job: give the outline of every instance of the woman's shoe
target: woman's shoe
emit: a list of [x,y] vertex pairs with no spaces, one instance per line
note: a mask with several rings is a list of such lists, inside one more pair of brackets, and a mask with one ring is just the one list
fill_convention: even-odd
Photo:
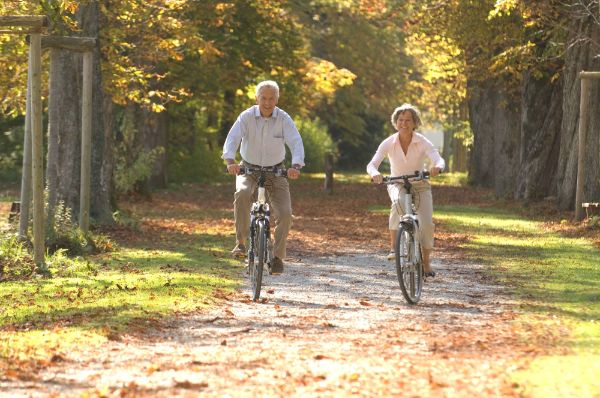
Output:
[[436,273],[433,271],[429,271],[431,272],[425,272],[424,275],[426,277],[431,277],[431,278],[435,277]]

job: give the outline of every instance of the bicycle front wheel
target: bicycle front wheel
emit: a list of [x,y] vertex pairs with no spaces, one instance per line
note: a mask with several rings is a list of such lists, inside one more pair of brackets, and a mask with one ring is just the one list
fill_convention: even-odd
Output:
[[423,283],[423,274],[421,256],[416,244],[415,245],[414,226],[407,224],[400,227],[398,231],[396,243],[396,267],[399,284],[403,295],[407,302],[411,304],[416,304],[420,299]]
[[254,254],[255,252],[255,261],[251,276],[252,288],[252,298],[255,302],[259,300],[261,290],[263,271],[266,259],[267,237],[267,231],[265,223],[262,219],[257,222],[257,235],[255,241]]

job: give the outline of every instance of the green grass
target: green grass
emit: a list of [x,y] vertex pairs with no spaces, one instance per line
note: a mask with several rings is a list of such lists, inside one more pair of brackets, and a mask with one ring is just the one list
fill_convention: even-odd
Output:
[[[100,345],[108,339],[120,338],[122,334],[141,333],[168,322],[179,313],[191,313],[216,304],[215,291],[222,291],[225,295],[238,287],[242,276],[242,264],[228,257],[225,248],[233,246],[233,236],[216,230],[188,231],[184,233],[175,230],[149,237],[154,241],[133,240],[138,243],[121,243],[114,252],[84,258],[67,259],[61,253],[46,258],[52,278],[35,277],[23,280],[1,282],[0,299],[0,360],[17,363],[23,359],[46,360],[59,352],[73,352],[91,344]],[[169,219],[189,220],[190,214],[182,210],[168,214]],[[159,220],[161,216],[150,207],[143,216]],[[205,214],[193,214],[193,217],[215,217],[208,209]]]
[[[334,173],[334,184],[341,183],[369,183],[370,179],[369,175],[365,172],[352,172]],[[325,177],[325,173],[302,173],[300,178],[324,181]]]
[[556,347],[556,353],[535,358],[530,367],[516,374],[514,379],[523,389],[525,394],[538,397],[557,396],[600,396],[600,382],[597,377],[600,372],[600,250],[584,239],[565,237],[544,228],[542,223],[524,219],[509,211],[490,208],[477,208],[457,206],[436,206],[435,217],[447,230],[468,234],[469,238],[463,247],[472,259],[491,265],[490,270],[499,280],[510,286],[518,298],[524,301],[527,313],[522,317],[522,322],[541,322],[538,327],[552,327],[553,323],[545,324],[535,315],[542,315],[544,319],[558,319],[562,325],[566,325],[571,334],[559,343],[572,354],[562,354],[561,347]]
[[[600,381],[597,376],[600,372],[600,250],[589,241],[582,238],[564,236],[557,232],[547,229],[541,221],[525,218],[520,214],[507,209],[504,202],[498,202],[498,207],[435,205],[434,217],[438,225],[446,232],[466,234],[467,238],[460,244],[467,260],[488,264],[488,272],[508,287],[521,303],[522,316],[520,322],[536,325],[538,329],[562,327],[568,331],[567,335],[561,338],[550,354],[534,358],[528,367],[514,374],[514,382],[519,385],[524,395],[538,397],[600,397]],[[443,186],[462,186],[466,180],[464,175],[443,174],[432,183]],[[373,212],[387,213],[389,209],[383,205],[371,208]]]
[[432,183],[435,185],[448,186],[467,186],[468,177],[466,172],[448,173],[444,172],[435,177],[434,178]]

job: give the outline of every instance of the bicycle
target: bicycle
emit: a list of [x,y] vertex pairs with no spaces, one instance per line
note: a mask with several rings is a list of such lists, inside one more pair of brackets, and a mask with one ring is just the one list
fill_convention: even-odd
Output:
[[255,303],[259,299],[261,289],[264,266],[266,263],[270,275],[272,274],[271,267],[271,262],[273,258],[271,250],[270,219],[270,206],[267,200],[265,183],[267,174],[272,174],[277,177],[283,177],[287,178],[287,170],[275,166],[269,167],[249,167],[242,164],[240,167],[240,175],[259,173],[257,184],[257,199],[252,205],[250,213],[250,226],[248,256],[248,274],[249,272],[252,288],[252,298]]
[[[403,206],[405,214],[401,218],[398,228],[395,246],[396,259],[395,259],[397,275],[402,294],[408,303],[415,304],[419,301],[421,296],[424,278],[422,254],[420,244],[418,215],[413,202],[411,181],[414,182],[429,179],[430,175],[429,171],[415,171],[415,173],[395,177],[389,176],[383,177],[383,183],[387,185],[396,184],[400,180],[406,190]],[[396,198],[396,203],[401,198]]]

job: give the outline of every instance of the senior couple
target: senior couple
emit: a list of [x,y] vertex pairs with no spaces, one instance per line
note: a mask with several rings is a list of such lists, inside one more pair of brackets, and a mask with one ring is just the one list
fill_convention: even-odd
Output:
[[[222,157],[227,164],[228,173],[236,176],[236,190],[234,196],[234,215],[236,231],[236,245],[232,251],[234,257],[245,258],[250,219],[249,215],[253,196],[257,183],[257,175],[239,175],[240,167],[235,160],[239,148],[242,163],[248,166],[270,167],[275,166],[283,167],[286,144],[291,151],[292,165],[287,171],[289,179],[297,179],[304,164],[304,149],[301,137],[291,117],[284,111],[276,106],[279,98],[279,87],[275,81],[264,81],[257,84],[255,92],[256,104],[239,115],[228,134],[224,145]],[[422,124],[418,110],[410,104],[405,104],[393,110],[391,122],[396,132],[381,142],[374,156],[367,166],[367,172],[375,183],[382,183],[382,176],[377,169],[386,155],[390,162],[392,176],[407,174],[423,169],[425,158],[429,159],[432,165],[430,169],[431,176],[437,176],[445,167],[445,162],[429,140],[415,130]],[[286,252],[286,240],[291,226],[292,208],[288,181],[285,177],[271,176],[267,179],[271,187],[269,193],[275,222],[274,241],[274,259],[270,267],[273,274],[282,274]],[[413,198],[419,213],[424,272],[426,276],[436,276],[430,264],[434,227],[432,216],[433,210],[431,188],[427,180],[415,182],[413,190]],[[389,219],[390,252],[387,257],[389,261],[395,259],[394,249],[397,229],[403,210],[400,206],[401,201],[393,200],[405,192],[401,185],[389,185],[388,190],[392,203]]]

